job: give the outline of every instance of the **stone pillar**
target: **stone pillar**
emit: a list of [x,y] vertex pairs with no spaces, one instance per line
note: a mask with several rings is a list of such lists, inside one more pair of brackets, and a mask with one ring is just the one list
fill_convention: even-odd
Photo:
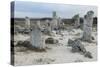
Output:
[[90,42],[92,41],[92,31],[93,19],[94,12],[92,11],[88,11],[86,15],[85,14],[84,18],[83,31],[83,40]]
[[44,49],[45,47],[45,42],[44,42],[41,30],[42,29],[40,23],[40,21],[37,21],[32,29],[31,36],[31,42],[33,47],[40,49]]
[[30,29],[30,21],[29,17],[25,17],[25,25],[27,29]]
[[58,27],[58,33],[61,34],[62,22],[61,18],[59,16],[57,25]]
[[51,26],[52,30],[57,29],[57,16],[55,10],[53,13],[53,18],[51,24]]
[[79,14],[75,15],[73,18],[75,23],[74,27],[75,25],[75,28],[79,28],[80,25],[80,21]]
[[46,28],[49,32],[49,33],[53,32],[51,30],[51,25],[49,20],[47,20],[45,21],[47,25]]

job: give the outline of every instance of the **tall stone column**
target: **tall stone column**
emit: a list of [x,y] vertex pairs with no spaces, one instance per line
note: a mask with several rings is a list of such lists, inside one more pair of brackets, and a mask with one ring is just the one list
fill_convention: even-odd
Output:
[[52,30],[57,29],[58,25],[57,27],[57,15],[55,11],[53,13],[53,18],[51,22],[51,28]]
[[25,17],[25,25],[27,29],[30,29],[30,21],[29,17]]
[[49,32],[50,34],[52,32],[51,27],[50,21],[48,20],[45,21],[47,25],[46,24],[46,28]]
[[83,31],[83,40],[90,42],[92,41],[92,31],[93,19],[94,12],[92,11],[88,11],[86,15],[85,14],[84,18]]
[[62,26],[62,21],[60,17],[58,19],[58,27],[61,28]]
[[75,23],[74,27],[75,25],[75,28],[79,28],[80,25],[80,21],[79,14],[75,15],[73,18]]
[[58,29],[58,33],[61,34],[62,22],[61,18],[59,16],[57,25]]
[[31,38],[31,42],[33,47],[40,49],[44,49],[45,47],[45,42],[44,42],[42,34],[41,29],[40,21],[37,21],[34,26],[33,28],[32,26]]

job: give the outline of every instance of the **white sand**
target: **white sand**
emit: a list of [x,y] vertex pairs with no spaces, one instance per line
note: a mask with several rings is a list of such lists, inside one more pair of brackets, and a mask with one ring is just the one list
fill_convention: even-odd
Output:
[[[69,47],[67,47],[67,43],[69,38],[71,39],[80,38],[82,35],[82,31],[79,29],[75,30],[77,29],[73,29],[72,31],[64,31],[61,33],[65,36],[62,37],[59,35],[52,36],[55,38],[59,40],[59,44],[47,44],[47,48],[48,47],[52,49],[47,49],[47,52],[38,52],[32,51],[20,52],[16,52],[15,55],[15,65],[25,65],[40,64],[44,64],[59,63],[64,63],[75,62],[79,62],[84,61],[82,62],[87,61],[85,62],[90,61],[96,61],[97,59],[97,45],[95,40],[93,43],[82,42],[82,44],[84,44],[86,49],[92,53],[93,58],[91,59],[87,58],[82,55],[78,53],[72,53],[70,50],[72,49]],[[27,37],[20,35],[19,37],[19,35],[14,39],[20,40],[18,39],[22,40],[22,39],[24,40],[29,38],[29,36],[25,36]],[[96,33],[96,32],[92,34],[96,37],[94,38],[97,39],[97,35],[95,35]]]

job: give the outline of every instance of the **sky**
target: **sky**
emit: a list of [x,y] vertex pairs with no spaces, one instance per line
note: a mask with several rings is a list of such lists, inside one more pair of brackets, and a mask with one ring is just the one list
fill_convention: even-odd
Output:
[[62,18],[72,18],[75,14],[79,14],[81,18],[82,17],[87,13],[87,11],[93,10],[91,11],[94,11],[94,16],[97,16],[97,7],[95,6],[90,6],[84,5],[86,6],[82,5],[76,5],[62,4],[47,3],[30,2],[20,1],[15,1],[15,4],[14,9],[15,7],[14,13],[14,17],[21,18],[23,18],[27,16],[27,17],[34,18],[39,18],[48,17],[52,17],[52,12],[55,11],[56,11],[57,15],[58,16]]

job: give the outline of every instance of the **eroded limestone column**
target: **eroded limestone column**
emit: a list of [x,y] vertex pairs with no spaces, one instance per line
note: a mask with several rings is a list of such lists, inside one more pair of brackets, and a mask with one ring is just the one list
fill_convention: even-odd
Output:
[[42,30],[40,23],[40,21],[37,21],[34,26],[33,28],[32,26],[31,38],[31,42],[33,47],[40,49],[44,49],[45,47],[45,43],[43,39],[44,39],[42,35],[41,28]]
[[57,27],[57,15],[55,11],[53,13],[53,18],[51,22],[51,28],[52,30],[57,29],[58,25]]
[[51,27],[50,21],[48,20],[45,21],[47,25],[46,28],[49,32],[50,34],[52,32]]
[[88,11],[86,15],[85,14],[84,18],[83,31],[83,40],[90,42],[92,41],[92,31],[93,19],[94,12],[92,11]]
[[58,27],[58,33],[61,34],[62,22],[61,18],[59,16],[57,25]]
[[30,29],[30,18],[29,17],[25,17],[25,24],[27,29]]
[[80,25],[80,21],[79,14],[75,15],[73,18],[75,23],[74,27],[75,25],[75,28],[79,28]]

